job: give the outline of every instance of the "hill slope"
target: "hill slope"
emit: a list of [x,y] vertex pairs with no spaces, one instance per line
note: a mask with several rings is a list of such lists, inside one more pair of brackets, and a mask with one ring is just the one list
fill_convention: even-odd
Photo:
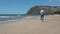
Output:
[[31,8],[30,8],[27,13],[28,14],[40,14],[41,7],[42,8],[44,8],[45,12],[45,14],[50,14],[59,13],[60,15],[60,6],[35,6]]

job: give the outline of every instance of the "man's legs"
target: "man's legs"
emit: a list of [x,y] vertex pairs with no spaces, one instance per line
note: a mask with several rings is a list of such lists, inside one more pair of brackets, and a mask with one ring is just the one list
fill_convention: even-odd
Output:
[[41,15],[41,19],[43,22],[44,19],[44,15]]

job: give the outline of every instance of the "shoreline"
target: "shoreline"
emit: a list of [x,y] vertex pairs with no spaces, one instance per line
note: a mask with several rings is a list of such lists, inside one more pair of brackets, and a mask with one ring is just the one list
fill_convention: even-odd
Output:
[[24,19],[28,19],[34,17],[32,16],[28,16],[26,17],[25,17],[21,19],[16,19],[4,21],[1,21],[0,24],[4,24],[12,22],[15,22],[20,21]]
[[[4,21],[0,22],[0,24],[4,24],[8,23],[15,22],[21,21],[27,19],[31,19],[32,18],[33,20],[34,17],[41,17],[39,15],[37,16],[28,16],[21,19],[16,19]],[[60,15],[47,15],[50,16],[60,16]],[[46,21],[46,17],[47,17],[45,14],[45,19]],[[39,19],[40,19],[41,18],[39,18]]]

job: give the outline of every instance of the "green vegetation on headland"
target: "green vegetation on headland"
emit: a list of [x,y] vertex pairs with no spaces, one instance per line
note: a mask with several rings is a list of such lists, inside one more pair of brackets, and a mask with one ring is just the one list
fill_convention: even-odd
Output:
[[41,7],[42,8],[44,8],[45,12],[45,14],[60,14],[60,6],[35,6],[31,8],[30,8],[27,13],[28,14],[37,14],[35,15],[40,14]]

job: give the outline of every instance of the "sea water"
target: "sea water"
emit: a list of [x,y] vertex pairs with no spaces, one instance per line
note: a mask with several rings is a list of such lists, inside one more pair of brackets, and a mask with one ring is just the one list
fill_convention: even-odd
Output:
[[20,16],[0,16],[0,23],[11,21],[13,21],[17,19],[21,19],[27,17],[23,15],[18,15]]
[[36,16],[35,15],[31,15],[21,14],[20,15],[16,15],[15,17],[15,15],[11,16],[11,15],[6,16],[2,16],[1,14],[0,18],[0,23],[3,23],[11,21],[15,21],[17,19],[29,18],[32,16]]

